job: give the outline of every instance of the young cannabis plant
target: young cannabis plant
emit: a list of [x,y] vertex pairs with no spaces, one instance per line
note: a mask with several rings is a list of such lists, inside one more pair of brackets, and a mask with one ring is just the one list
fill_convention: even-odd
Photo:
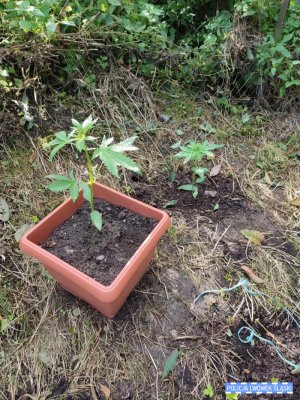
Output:
[[208,171],[207,168],[199,166],[199,164],[205,156],[210,157],[214,155],[212,151],[223,147],[224,145],[212,144],[206,141],[199,143],[192,140],[186,145],[179,146],[181,151],[174,156],[179,159],[183,159],[183,165],[188,163],[192,164],[191,170],[192,176],[192,180],[191,184],[181,185],[178,189],[182,190],[191,191],[194,198],[198,197],[198,189],[197,184],[202,183],[207,179],[205,175]]
[[140,172],[139,168],[133,160],[124,154],[125,152],[139,150],[133,144],[137,137],[133,136],[118,143],[113,144],[114,139],[103,137],[100,146],[96,147],[98,138],[88,135],[88,132],[92,130],[95,126],[97,119],[93,119],[91,115],[81,123],[72,118],[72,128],[70,132],[61,131],[56,133],[54,139],[46,145],[46,148],[52,148],[49,159],[51,161],[60,149],[67,145],[71,145],[80,153],[84,154],[89,176],[89,182],[77,181],[72,171],[68,177],[61,175],[50,175],[46,176],[53,181],[47,185],[48,189],[54,192],[69,190],[71,197],[74,203],[79,195],[79,189],[81,188],[83,192],[83,197],[90,203],[91,211],[90,215],[92,223],[98,230],[102,230],[102,215],[99,211],[95,210],[94,203],[94,191],[93,189],[95,180],[92,165],[92,160],[99,158],[110,173],[115,177],[119,177],[118,167],[122,167],[135,172]]

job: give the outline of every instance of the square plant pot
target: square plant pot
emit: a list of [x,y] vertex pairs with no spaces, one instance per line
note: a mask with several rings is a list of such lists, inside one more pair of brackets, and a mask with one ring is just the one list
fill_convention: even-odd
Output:
[[95,198],[104,200],[114,205],[123,207],[135,213],[157,221],[156,225],[152,231],[128,261],[121,271],[109,286],[105,286],[49,252],[41,247],[41,243],[46,241],[55,229],[60,226],[75,213],[77,209],[83,205],[84,200],[81,192],[75,203],[70,197],[36,225],[24,234],[20,242],[20,249],[25,253],[40,261],[59,284],[69,292],[85,301],[102,313],[108,317],[113,318],[124,303],[128,296],[140,280],[148,268],[157,244],[159,240],[166,231],[171,226],[171,219],[167,213],[157,209],[103,185],[96,183],[94,185],[94,194]]

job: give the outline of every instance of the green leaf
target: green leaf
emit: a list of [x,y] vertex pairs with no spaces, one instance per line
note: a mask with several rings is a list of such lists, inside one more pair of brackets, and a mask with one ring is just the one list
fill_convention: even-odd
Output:
[[185,184],[187,185],[182,185],[178,187],[179,190],[192,191],[193,191],[198,188],[197,187],[196,185],[189,184]]
[[207,385],[203,392],[204,395],[210,397],[208,398],[212,398],[214,396],[214,392],[212,387],[211,385]]
[[94,226],[100,231],[102,228],[102,214],[96,210],[95,210],[90,213],[91,220]]
[[76,149],[80,152],[81,152],[86,148],[85,139],[86,138],[81,138],[83,139],[76,140],[75,145]]
[[271,380],[272,383],[278,383],[279,381],[279,379],[277,378],[272,377]]
[[91,203],[92,197],[91,188],[90,190],[90,185],[84,182],[80,182],[80,186],[83,191],[83,195],[84,199],[88,201],[90,203]]
[[203,167],[196,167],[192,168],[192,171],[197,175],[202,178],[206,176],[205,175],[208,171],[208,169]]
[[204,176],[202,177],[200,177],[196,179],[195,183],[202,183],[206,181],[206,177]]
[[54,21],[49,21],[46,23],[46,27],[47,33],[49,37],[53,36],[54,32],[55,33],[57,25]]
[[19,23],[20,28],[26,32],[28,32],[32,30],[33,26],[34,25],[30,22],[26,20],[20,20]]
[[276,50],[280,53],[285,57],[288,58],[292,58],[292,57],[291,53],[287,50],[285,46],[282,45],[284,44],[279,43],[278,45],[277,43]]
[[163,380],[172,372],[176,365],[178,359],[180,355],[180,353],[178,349],[176,349],[171,352],[171,353],[167,358],[165,362],[163,371],[161,380],[162,379]]
[[196,198],[198,196],[199,190],[198,192],[198,187],[196,186],[192,193],[193,198]]
[[114,176],[119,177],[118,166],[121,166],[125,168],[139,174],[140,170],[136,163],[130,158],[121,153],[113,151],[108,147],[106,148],[102,148],[100,147],[94,151],[93,156],[92,154],[92,159],[99,157],[104,164],[108,171]]
[[46,148],[54,147],[50,154],[49,160],[52,161],[53,158],[59,150],[67,144],[71,143],[74,139],[71,139],[71,137],[68,137],[65,131],[61,131],[55,134],[55,139],[54,139],[48,143],[45,147]]
[[82,126],[84,128],[91,126],[92,122],[93,124],[93,118],[91,113],[87,118],[83,121]]
[[180,146],[182,142],[180,139],[179,141],[172,145],[171,146],[172,149],[177,149],[179,146],[180,148]]
[[240,395],[236,394],[228,394],[227,392],[226,396],[226,400],[238,400],[238,396]]
[[49,174],[51,175],[47,175],[46,178],[54,180],[68,181],[69,179],[70,181],[69,177],[63,176],[64,175]]
[[177,135],[181,136],[184,135],[184,131],[180,130],[182,129],[178,129],[175,131]]
[[175,181],[176,177],[176,173],[173,169],[170,173],[168,180],[171,184],[172,183]]
[[133,136],[124,140],[119,143],[115,144],[110,147],[112,151],[123,153],[127,151],[135,151],[139,149],[135,146],[133,146],[134,141],[137,139],[137,136]]
[[76,25],[74,21],[70,20],[62,20],[64,21],[60,21],[59,24],[67,26],[74,26]]
[[261,245],[265,238],[264,233],[260,232],[261,231],[252,230],[244,229],[246,230],[241,230],[242,235],[247,239],[249,240],[249,242],[253,244],[258,246]]
[[176,158],[182,158],[184,159],[183,164],[187,163],[190,161],[201,161],[205,155],[208,156],[213,156],[213,152],[212,151],[223,147],[223,145],[213,144],[212,144],[207,141],[205,141],[201,143],[193,141],[191,141],[188,145],[180,147],[180,152],[175,155]]
[[82,126],[82,124],[78,121],[77,120],[72,118],[71,121],[74,127],[79,128],[79,130]]
[[249,122],[250,118],[249,114],[245,113],[247,114],[243,114],[241,119],[243,124],[247,124],[245,123]]
[[213,211],[218,211],[220,207],[219,203],[216,203],[213,208]]
[[77,182],[75,181],[74,181],[71,186],[70,189],[70,195],[74,203],[77,199],[79,194],[79,187]]
[[121,6],[121,4],[120,0],[108,0],[108,3],[115,6]]
[[55,180],[47,185],[47,186],[45,187],[54,192],[58,192],[63,191],[70,188],[72,186],[73,182],[69,179],[67,181],[67,179],[65,180]]
[[178,203],[178,200],[174,199],[172,200],[170,200],[166,202],[163,206],[163,208],[167,208],[175,205]]
[[287,88],[294,85],[299,86],[300,86],[300,79],[296,79],[298,80],[293,80],[286,83],[285,86]]

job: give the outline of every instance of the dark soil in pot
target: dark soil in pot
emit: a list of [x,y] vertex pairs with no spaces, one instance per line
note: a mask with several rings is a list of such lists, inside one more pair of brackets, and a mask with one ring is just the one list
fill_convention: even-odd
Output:
[[143,217],[128,210],[122,207],[115,206],[107,202],[95,198],[95,208],[102,213],[103,219],[103,225],[101,233],[91,224],[90,217],[90,209],[89,204],[85,203],[75,214],[62,225],[58,227],[42,246],[45,249],[92,278],[105,285],[110,285],[125,265],[156,225],[157,221]]

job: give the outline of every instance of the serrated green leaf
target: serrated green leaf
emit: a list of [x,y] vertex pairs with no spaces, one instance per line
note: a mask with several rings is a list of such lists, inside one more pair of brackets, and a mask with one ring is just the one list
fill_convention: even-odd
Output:
[[139,149],[133,145],[134,142],[137,138],[137,136],[132,136],[120,142],[115,144],[110,147],[112,151],[123,153],[127,151],[135,151]]
[[118,170],[118,166],[121,166],[125,168],[134,172],[138,173],[141,171],[137,165],[132,159],[121,153],[110,150],[110,148],[100,148],[95,150],[93,154],[92,159],[99,157],[106,167],[111,174],[117,177],[119,176]]
[[201,143],[193,141],[189,141],[191,142],[187,145],[179,147],[181,151],[174,156],[177,158],[182,158],[184,159],[183,163],[185,164],[189,162],[190,161],[201,161],[205,155],[208,156],[212,156],[213,152],[212,151],[223,147],[223,145],[213,144],[212,144],[207,141],[205,141]]
[[93,121],[93,118],[91,113],[83,122],[82,125],[82,127],[86,128],[86,127],[90,126]]
[[51,161],[58,151],[67,144],[71,143],[74,139],[72,139],[69,137],[67,135],[65,131],[61,131],[57,133],[56,133],[55,137],[56,138],[51,141],[45,146],[46,149],[52,147],[54,147],[50,154],[49,159]]
[[82,124],[78,121],[77,120],[72,118],[71,121],[74,127],[79,128],[83,127],[82,126]]
[[171,353],[167,358],[164,364],[164,367],[161,380],[162,379],[163,380],[172,372],[175,367],[180,354],[179,350],[177,349],[176,349],[171,352]]
[[75,181],[74,180],[70,188],[70,195],[74,203],[77,199],[79,194],[79,187],[77,182]]
[[55,134],[56,138],[60,139],[62,141],[66,141],[67,139],[67,135],[65,131],[60,131]]
[[49,161],[52,161],[54,157],[60,149],[66,145],[66,143],[62,143],[54,147],[50,154],[49,159]]
[[63,191],[70,188],[73,182],[69,179],[70,180],[56,180],[52,182],[51,182],[45,187],[48,189],[54,192],[58,192]]
[[80,186],[83,191],[83,195],[84,199],[88,201],[90,203],[91,203],[92,197],[91,189],[90,188],[89,184],[88,184],[84,182],[80,182]]
[[85,139],[85,138],[77,140],[76,139],[75,145],[76,149],[80,152],[81,152],[86,148]]
[[113,144],[114,138],[111,137],[111,138],[106,139],[106,136],[104,136],[101,143],[100,148],[107,148],[112,142]]
[[102,228],[102,214],[96,210],[95,210],[90,213],[91,220],[94,226],[100,231]]

